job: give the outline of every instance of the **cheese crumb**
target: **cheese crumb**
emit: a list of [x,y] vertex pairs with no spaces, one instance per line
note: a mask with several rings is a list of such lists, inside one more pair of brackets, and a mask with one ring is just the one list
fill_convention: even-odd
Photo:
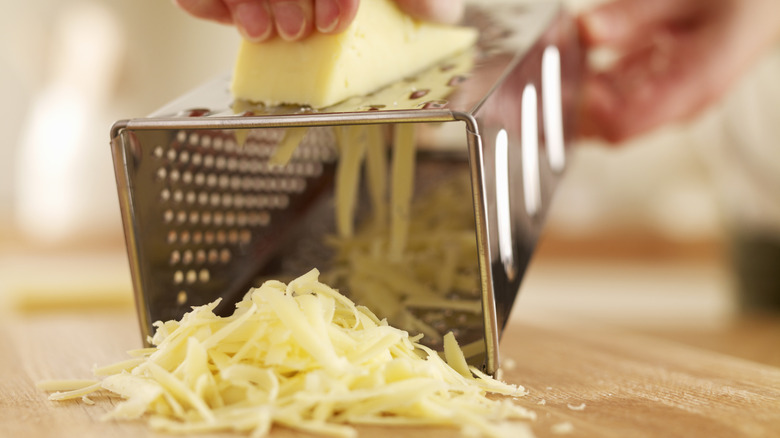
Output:
[[572,423],[568,422],[561,422],[563,423],[559,423],[552,426],[551,431],[555,434],[569,434],[573,432],[574,430]]
[[586,405],[585,403],[580,403],[582,404],[578,405],[567,404],[567,406],[570,410],[581,411],[585,409]]
[[502,360],[502,368],[503,368],[507,371],[511,371],[515,369],[517,364],[515,360],[511,358],[507,357]]

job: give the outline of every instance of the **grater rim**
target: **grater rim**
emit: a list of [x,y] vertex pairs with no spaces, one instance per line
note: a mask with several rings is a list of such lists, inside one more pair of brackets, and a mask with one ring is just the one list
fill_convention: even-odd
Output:
[[425,123],[448,122],[469,120],[472,125],[476,128],[476,122],[471,114],[445,109],[422,109],[420,110],[395,110],[360,112],[291,114],[287,115],[251,115],[199,117],[136,118],[117,121],[111,128],[110,135],[112,140],[118,136],[123,129],[142,130],[206,129],[244,129],[267,128],[316,127],[333,126],[402,123]]

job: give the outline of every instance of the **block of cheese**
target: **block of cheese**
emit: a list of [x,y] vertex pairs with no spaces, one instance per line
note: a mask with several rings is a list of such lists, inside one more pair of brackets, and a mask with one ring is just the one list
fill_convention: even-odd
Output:
[[324,108],[354,96],[368,94],[396,81],[412,75],[473,45],[478,37],[475,29],[464,27],[442,25],[418,21],[401,12],[392,0],[362,0],[355,19],[344,32],[334,35],[316,34],[299,42],[288,42],[278,38],[258,44],[243,41],[240,47],[231,87],[234,98],[272,106],[282,104],[308,105],[314,108]]

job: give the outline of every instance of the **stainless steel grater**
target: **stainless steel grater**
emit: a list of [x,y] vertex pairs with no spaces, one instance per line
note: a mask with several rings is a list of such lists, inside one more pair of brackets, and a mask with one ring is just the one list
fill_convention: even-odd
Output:
[[[110,134],[124,227],[140,323],[145,336],[152,334],[152,321],[179,318],[191,307],[223,297],[222,311],[227,313],[259,278],[287,273],[298,275],[328,262],[327,248],[313,244],[332,231],[332,181],[338,157],[333,126],[416,123],[423,146],[418,154],[421,186],[428,175],[441,175],[458,166],[468,170],[472,192],[463,199],[473,206],[479,275],[478,291],[483,309],[479,318],[464,318],[448,312],[443,319],[462,345],[470,345],[468,361],[493,374],[499,364],[498,343],[535,245],[557,180],[565,169],[566,149],[573,136],[582,64],[575,24],[559,3],[492,3],[488,7],[469,4],[464,24],[478,28],[481,36],[475,48],[370,95],[355,98],[322,110],[292,107],[265,108],[233,101],[228,91],[228,76],[215,79],[146,118],[117,121]],[[268,161],[287,129],[307,126],[308,132],[287,166],[273,166]]]

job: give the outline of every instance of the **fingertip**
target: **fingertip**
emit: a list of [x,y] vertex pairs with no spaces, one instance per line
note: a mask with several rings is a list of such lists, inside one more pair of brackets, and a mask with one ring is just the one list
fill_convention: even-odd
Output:
[[445,24],[456,24],[462,20],[465,10],[465,5],[464,1],[458,0],[428,0],[430,7],[428,19],[437,22]]
[[326,34],[335,34],[344,31],[352,22],[356,16],[359,5],[359,0],[315,0],[314,7],[315,27],[318,32]]
[[281,38],[287,41],[297,41],[306,37],[312,33],[314,28],[313,19],[313,6],[311,0],[272,0],[271,5],[276,31]]
[[233,9],[232,14],[234,23],[243,37],[247,40],[253,42],[261,42],[270,38],[273,34],[273,27],[271,19],[271,12],[266,2],[250,1],[237,4]]
[[231,24],[233,20],[231,12],[225,4],[220,0],[173,0],[174,4],[194,17],[215,21],[224,24]]
[[315,0],[315,7],[314,16],[316,30],[322,33],[333,33],[339,25],[341,16],[341,8],[337,1],[333,0]]

